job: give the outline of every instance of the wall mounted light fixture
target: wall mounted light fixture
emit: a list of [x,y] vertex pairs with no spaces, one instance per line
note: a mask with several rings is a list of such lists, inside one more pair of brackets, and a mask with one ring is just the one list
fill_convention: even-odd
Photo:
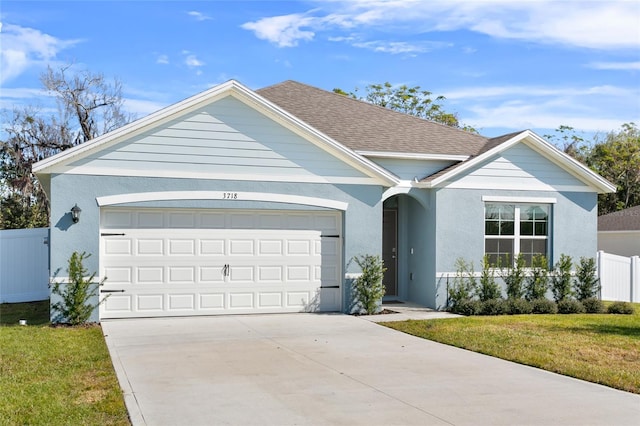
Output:
[[72,218],[73,223],[78,223],[80,219],[80,214],[82,210],[79,208],[77,204],[75,204],[74,207],[71,208],[71,212]]

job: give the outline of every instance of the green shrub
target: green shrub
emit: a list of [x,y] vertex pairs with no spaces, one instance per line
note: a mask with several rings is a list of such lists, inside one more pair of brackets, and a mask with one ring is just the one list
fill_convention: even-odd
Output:
[[533,308],[532,303],[524,299],[509,299],[506,301],[507,307],[507,313],[511,315],[527,314],[531,314]]
[[617,301],[608,306],[607,311],[610,314],[625,314],[629,315],[634,313],[635,309],[633,305],[627,302]]
[[581,302],[573,299],[565,299],[557,302],[557,309],[558,313],[563,314],[570,314],[585,313],[585,308]]
[[539,255],[535,255],[532,260],[532,263],[530,275],[526,277],[525,284],[525,298],[530,301],[545,298],[548,287],[548,262],[545,256]]
[[582,300],[581,302],[585,309],[585,313],[590,313],[597,314],[605,312],[605,307],[601,300],[592,296],[591,298],[587,298]]
[[594,258],[589,258],[581,257],[579,263],[576,268],[576,275],[574,285],[574,290],[576,298],[581,301],[585,299],[595,297],[600,289],[599,280],[596,274],[596,262]]
[[355,256],[353,258],[362,271],[361,275],[355,280],[352,287],[353,297],[359,312],[363,311],[369,315],[377,313],[381,307],[381,302],[385,292],[385,287],[383,283],[383,276],[386,269],[383,264],[380,256],[368,255],[363,256]]
[[51,304],[51,308],[56,314],[52,322],[57,323],[63,323],[73,325],[78,325],[86,323],[94,310],[101,302],[93,304],[89,301],[96,296],[99,288],[105,282],[106,276],[100,283],[94,284],[95,272],[87,278],[88,271],[83,265],[83,260],[91,256],[90,254],[74,252],[71,256],[68,262],[68,273],[69,283],[53,282],[52,293],[60,296],[61,300]]
[[525,278],[524,270],[525,266],[525,261],[523,256],[520,253],[516,258],[515,265],[508,260],[508,265],[497,264],[501,269],[500,275],[506,286],[506,291],[508,299],[521,299],[524,295],[524,288],[523,286]]
[[453,311],[460,302],[473,299],[477,285],[472,263],[468,264],[464,259],[458,258],[456,261],[456,274],[453,283],[448,289],[448,305]]
[[484,302],[493,299],[500,299],[502,296],[500,287],[495,279],[495,273],[487,255],[485,255],[482,261],[482,270],[477,291],[479,300]]
[[545,298],[540,298],[531,301],[532,313],[537,314],[556,314],[558,310],[557,308],[557,304],[554,302]]
[[571,267],[572,269],[572,257],[562,254],[561,254],[559,259],[554,268],[553,274],[551,278],[551,288],[555,302],[559,302],[568,298],[571,296],[572,284]]
[[508,306],[504,299],[494,298],[496,299],[491,299],[480,302],[480,310],[479,315],[502,315],[508,312]]
[[465,299],[458,301],[455,305],[451,307],[450,311],[457,314],[468,316],[474,315],[478,315],[481,311],[481,302],[477,300]]

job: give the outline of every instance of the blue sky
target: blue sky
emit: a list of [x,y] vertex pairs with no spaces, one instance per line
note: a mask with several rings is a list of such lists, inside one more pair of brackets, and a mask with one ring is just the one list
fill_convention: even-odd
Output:
[[38,80],[48,64],[55,68],[73,61],[75,69],[85,69],[121,80],[127,109],[140,117],[232,78],[254,89],[291,79],[325,89],[339,88],[348,91],[375,83],[415,86],[446,97],[445,109],[458,114],[460,120],[489,137],[529,127],[543,136],[562,124],[572,126],[586,135],[618,129],[622,123],[633,121],[640,124],[640,1],[408,1],[70,1],[1,0],[0,9],[1,33],[0,108],[9,109],[25,105],[41,105],[45,113],[50,106]]

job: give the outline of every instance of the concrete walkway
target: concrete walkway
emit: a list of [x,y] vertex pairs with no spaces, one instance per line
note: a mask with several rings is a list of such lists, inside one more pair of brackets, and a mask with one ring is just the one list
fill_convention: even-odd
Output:
[[337,314],[283,314],[266,315],[117,320],[105,321],[102,326],[131,417],[134,425],[416,425],[640,425],[640,396],[577,380],[410,336],[384,327],[362,318]]

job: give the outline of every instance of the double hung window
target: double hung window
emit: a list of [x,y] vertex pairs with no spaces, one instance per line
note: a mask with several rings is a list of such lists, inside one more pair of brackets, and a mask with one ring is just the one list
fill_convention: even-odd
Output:
[[493,265],[511,265],[520,253],[523,257],[526,265],[531,266],[533,257],[539,255],[548,256],[550,221],[550,205],[546,204],[485,203],[485,253],[488,257],[489,262]]

